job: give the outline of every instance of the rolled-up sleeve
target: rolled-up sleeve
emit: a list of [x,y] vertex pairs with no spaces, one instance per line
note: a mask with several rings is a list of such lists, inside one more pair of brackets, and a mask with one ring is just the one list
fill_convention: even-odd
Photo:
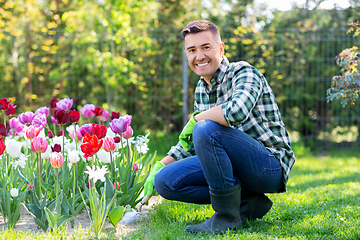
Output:
[[232,95],[227,101],[222,104],[222,111],[223,115],[229,126],[233,128],[238,128],[245,121],[246,121],[260,96],[262,92],[262,88],[261,79],[257,72],[252,66],[241,67],[237,72],[236,70],[233,79],[231,89],[233,89]]
[[179,141],[175,146],[172,146],[168,153],[166,154],[171,156],[177,160],[178,160],[195,155],[195,151],[193,147],[188,151],[184,150],[181,145]]

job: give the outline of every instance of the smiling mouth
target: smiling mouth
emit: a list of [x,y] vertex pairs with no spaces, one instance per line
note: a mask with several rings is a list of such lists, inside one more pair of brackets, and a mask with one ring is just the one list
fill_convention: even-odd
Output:
[[209,64],[209,62],[205,62],[207,63],[195,64],[199,67],[203,67]]

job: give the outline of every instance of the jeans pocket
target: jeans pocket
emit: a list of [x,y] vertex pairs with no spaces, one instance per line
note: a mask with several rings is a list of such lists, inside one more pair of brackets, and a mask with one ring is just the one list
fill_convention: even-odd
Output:
[[267,169],[265,168],[260,176],[257,181],[257,190],[264,193],[272,193],[277,191],[281,188],[282,184],[282,167],[278,167],[280,168],[271,169]]

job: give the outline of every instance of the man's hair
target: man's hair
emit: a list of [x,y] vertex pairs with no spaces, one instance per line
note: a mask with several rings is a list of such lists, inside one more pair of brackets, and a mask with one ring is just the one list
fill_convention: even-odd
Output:
[[197,33],[205,31],[210,31],[212,32],[215,39],[216,41],[217,39],[217,38],[221,41],[220,35],[217,26],[212,23],[212,22],[205,20],[197,20],[199,21],[194,21],[189,23],[182,31],[182,34],[183,40],[185,39],[186,35],[190,34]]

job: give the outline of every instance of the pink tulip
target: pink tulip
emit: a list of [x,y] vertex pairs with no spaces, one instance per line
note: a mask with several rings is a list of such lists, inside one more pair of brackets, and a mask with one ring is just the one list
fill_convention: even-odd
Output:
[[133,134],[133,130],[132,130],[131,126],[129,126],[125,129],[127,130],[121,134],[124,139],[129,139],[131,138]]
[[115,182],[117,183],[114,183],[114,187],[118,190],[119,190],[120,186],[119,182]]
[[102,115],[101,116],[97,116],[97,117],[99,120],[104,122],[107,121],[110,115],[108,111],[104,109],[102,109]]
[[33,189],[34,185],[29,183],[28,182],[27,186],[29,189]]
[[107,152],[110,152],[115,150],[115,143],[114,139],[109,137],[105,137],[103,143],[104,150]]
[[35,115],[33,112],[29,111],[28,111],[24,113],[21,113],[18,117],[19,122],[23,124],[31,124],[33,119]]
[[80,112],[84,117],[91,118],[95,116],[95,113],[93,112],[95,109],[95,105],[91,104],[85,104],[80,110]]
[[36,137],[32,139],[31,144],[31,148],[33,152],[38,153],[43,153],[47,150],[48,146],[48,142],[44,139],[41,137]]
[[25,125],[24,125],[16,118],[13,118],[9,119],[9,125],[11,130],[11,134],[15,134],[15,135],[23,133],[25,129]]
[[133,163],[132,168],[133,171],[138,171],[139,167],[140,166],[136,163]]
[[41,113],[37,114],[35,114],[32,121],[32,125],[36,125],[35,126],[40,128],[42,129],[46,126],[47,122],[47,118],[45,114]]
[[73,104],[73,99],[68,98],[64,98],[66,99],[63,99],[59,101],[56,103],[56,107],[61,110],[67,111],[70,110]]
[[63,157],[61,153],[59,152],[52,152],[50,156],[50,162],[52,166],[52,167],[56,168],[60,168],[63,164]]
[[41,128],[39,128],[33,125],[30,125],[30,126],[26,128],[25,132],[26,136],[28,139],[32,139],[38,136],[41,130]]
[[39,113],[45,114],[46,118],[47,116],[48,118],[49,114],[50,111],[48,107],[45,106],[43,107],[38,108],[35,112],[35,115],[41,114]]

